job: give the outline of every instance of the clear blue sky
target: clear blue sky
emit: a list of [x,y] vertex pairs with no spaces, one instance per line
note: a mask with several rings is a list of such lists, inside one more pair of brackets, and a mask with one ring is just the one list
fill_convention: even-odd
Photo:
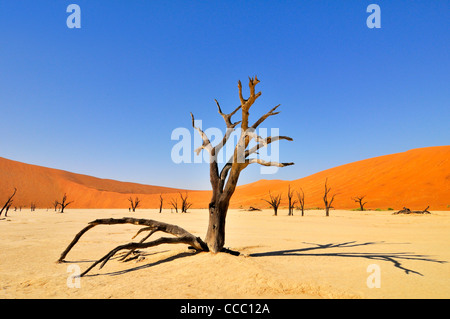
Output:
[[[280,161],[294,161],[296,165],[281,169],[274,175],[260,175],[258,165],[241,173],[240,184],[266,179],[297,179],[328,168],[363,159],[423,147],[450,144],[450,1],[337,0],[259,1],[124,1],[24,1],[2,0],[0,6],[0,156],[19,161],[101,177],[148,184],[197,189],[209,189],[208,164],[176,164],[171,161],[171,150],[176,142],[171,140],[171,132],[178,127],[190,128],[190,112],[203,121],[203,127],[224,127],[213,99],[218,99],[224,110],[230,111],[238,105],[237,82],[241,78],[246,88],[248,76],[258,75],[262,96],[252,108],[251,117],[255,120],[279,102],[281,114],[267,119],[263,126],[280,128],[280,134],[294,137],[294,142],[280,142]],[[381,29],[368,29],[366,7],[373,2],[381,7]],[[68,29],[66,8],[73,2],[81,7],[81,29]]]

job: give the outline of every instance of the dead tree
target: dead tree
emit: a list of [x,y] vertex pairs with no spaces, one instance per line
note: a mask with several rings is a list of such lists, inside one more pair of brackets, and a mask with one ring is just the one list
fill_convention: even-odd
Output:
[[360,207],[360,210],[363,211],[364,211],[364,205],[368,203],[367,202],[363,202],[363,200],[366,196],[365,194],[364,196],[360,196],[354,197],[351,199],[353,200],[358,203],[359,203]]
[[160,202],[159,213],[162,213],[163,205],[163,198],[161,193],[160,196]]
[[58,202],[58,204],[61,208],[61,209],[60,213],[64,213],[64,209],[70,204],[74,202],[73,201],[67,202],[67,196],[65,193],[64,195],[61,202]]
[[301,216],[304,216],[305,202],[305,196],[303,191],[302,188],[300,188],[301,194],[298,192],[297,191],[297,196],[301,211]]
[[0,211],[0,217],[5,209],[6,209],[5,216],[7,216],[7,212],[9,209],[13,201],[13,197],[14,197],[17,191],[17,188],[14,188],[14,190],[13,194],[9,197]]
[[8,212],[12,204],[12,200],[8,205],[5,210],[5,215],[3,216],[7,217]]
[[36,205],[33,201],[30,205],[30,209],[32,213],[33,212],[36,210]]
[[[119,246],[91,266],[88,270],[99,263],[103,265],[115,254],[121,250],[133,250],[141,248],[145,248],[167,243],[182,243],[187,244],[199,251],[209,251],[213,253],[217,253],[223,250],[225,242],[225,223],[230,200],[235,191],[241,172],[251,164],[258,164],[266,166],[286,167],[294,163],[282,163],[255,158],[259,149],[266,147],[271,143],[281,140],[293,141],[290,137],[282,136],[272,136],[265,138],[258,136],[255,131],[266,119],[279,113],[274,111],[280,106],[275,106],[252,124],[249,124],[249,110],[262,92],[256,92],[256,86],[260,81],[256,78],[249,78],[249,87],[250,95],[246,100],[243,95],[242,84],[238,80],[238,91],[240,103],[230,114],[223,113],[220,104],[215,100],[218,110],[226,125],[226,131],[222,139],[218,144],[213,146],[205,132],[195,124],[194,116],[191,112],[192,126],[201,136],[203,142],[201,146],[194,151],[198,154],[203,150],[209,153],[210,182],[212,189],[212,194],[209,206],[209,220],[206,235],[204,240],[197,237],[175,225],[171,225],[151,220],[125,218],[119,219],[107,219],[94,221],[76,235],[73,241],[60,257],[59,261],[63,261],[67,253],[84,233],[94,226],[101,224],[111,225],[128,223],[145,226],[141,231],[148,230],[151,234],[157,231],[163,231],[175,236],[175,238],[168,238],[164,237],[148,242],[131,243]],[[238,140],[234,148],[233,155],[228,159],[220,170],[218,164],[220,151],[228,141],[231,134],[236,131],[237,124],[241,125]],[[241,110],[242,117],[240,121],[232,122],[231,117]],[[249,148],[249,143],[253,140],[257,143]]]
[[182,194],[180,191],[181,205],[181,212],[183,213],[187,213],[187,211],[192,205],[192,203],[188,202],[188,195],[187,191],[184,198]]
[[429,206],[427,206],[427,208],[421,211],[417,210],[415,211],[411,211],[409,208],[403,207],[403,209],[398,211],[399,212],[395,212],[392,214],[431,214],[428,210]]
[[291,191],[290,186],[289,184],[288,189],[288,194],[287,192],[288,200],[288,216],[293,216],[293,212],[295,207],[296,202],[297,202],[296,200],[292,200],[294,193],[294,191]]
[[55,200],[52,204],[53,207],[55,212],[56,212],[59,205],[59,204],[58,200]]
[[281,200],[282,197],[281,194],[277,195],[272,195],[269,190],[269,195],[270,199],[261,199],[267,202],[273,208],[274,212],[274,216],[277,216],[277,213]]
[[325,206],[325,210],[327,218],[329,215],[329,209],[332,208],[332,204],[335,198],[336,194],[333,194],[330,200],[328,197],[328,195],[331,190],[331,188],[328,188],[327,184],[327,180],[326,178],[325,185],[325,190],[323,198]]
[[175,209],[176,213],[178,213],[178,205],[177,198],[173,199],[171,199],[170,203],[173,208]]
[[138,207],[140,203],[140,200],[137,196],[133,202],[133,200],[131,196],[130,196],[128,200],[128,202],[129,200],[131,205],[131,209],[134,213],[136,209]]

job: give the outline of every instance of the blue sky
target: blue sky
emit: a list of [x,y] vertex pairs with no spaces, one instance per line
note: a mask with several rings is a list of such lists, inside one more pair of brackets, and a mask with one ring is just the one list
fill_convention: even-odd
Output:
[[[213,100],[217,99],[228,113],[238,105],[237,80],[242,80],[246,89],[248,76],[257,75],[261,82],[258,86],[262,94],[251,110],[251,122],[279,103],[281,113],[265,121],[264,128],[280,128],[280,134],[294,137],[294,142],[280,142],[280,161],[295,162],[294,166],[281,169],[275,175],[261,175],[258,166],[250,167],[241,174],[240,184],[266,179],[297,179],[325,169],[355,161],[416,148],[450,144],[450,1],[367,1],[359,0],[337,1],[176,1],[22,1],[2,0],[0,4],[0,156],[19,161],[100,177],[148,184],[195,189],[210,189],[208,164],[175,164],[171,159],[171,149],[178,142],[171,140],[171,132],[178,127],[190,128],[190,111],[203,122],[203,127],[224,127]],[[67,7],[72,2],[81,7],[81,29],[70,29],[66,27]],[[367,5],[377,3],[381,9],[381,29],[369,29],[366,25]]]

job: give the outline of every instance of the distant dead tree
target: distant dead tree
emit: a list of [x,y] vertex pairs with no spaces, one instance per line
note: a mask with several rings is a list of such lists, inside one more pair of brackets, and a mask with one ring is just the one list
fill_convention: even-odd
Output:
[[[8,205],[5,210],[5,215],[3,216],[7,217],[7,214],[12,204],[12,200]],[[1,217],[1,213],[0,215]]]
[[411,211],[409,208],[403,207],[403,209],[398,211],[399,212],[395,212],[392,214],[431,214],[428,210],[429,206],[427,206],[427,208],[421,211],[415,210],[417,211]]
[[36,210],[36,205],[33,201],[30,205],[30,209],[32,213],[33,212]]
[[[278,114],[277,109],[279,105],[272,108],[253,123],[249,123],[250,108],[262,93],[256,91],[256,85],[260,82],[256,76],[249,79],[249,98],[244,98],[241,81],[238,81],[238,93],[240,104],[229,114],[223,113],[220,104],[215,100],[218,110],[226,125],[226,131],[222,139],[218,140],[217,144],[213,145],[208,136],[201,128],[197,126],[193,115],[191,112],[192,126],[200,135],[203,142],[201,146],[194,151],[199,155],[203,151],[209,152],[209,178],[212,189],[212,195],[208,207],[208,226],[204,240],[177,226],[147,219],[125,218],[115,219],[111,218],[94,220],[78,233],[60,257],[59,262],[63,261],[70,250],[86,231],[97,225],[112,225],[128,223],[142,226],[151,232],[162,231],[170,234],[175,237],[161,237],[149,242],[130,243],[118,246],[102,258],[95,262],[84,272],[79,276],[83,276],[100,262],[102,266],[118,252],[122,250],[131,250],[142,249],[168,243],[174,244],[181,243],[188,245],[199,251],[208,251],[214,253],[224,251],[225,239],[225,224],[230,201],[236,189],[241,172],[252,164],[267,166],[286,167],[295,163],[283,163],[256,158],[259,149],[266,147],[273,142],[284,140],[292,141],[292,138],[285,136],[271,136],[264,138],[257,135],[256,130],[267,118]],[[238,139],[236,143],[232,142],[233,152],[220,170],[219,166],[221,150],[228,141],[234,141],[229,137],[240,128],[237,135]],[[241,110],[241,120],[231,122],[231,117]],[[239,123],[240,127],[236,128]],[[253,140],[255,144],[251,144]]]
[[73,201],[67,202],[67,196],[65,192],[61,201],[62,202],[58,202],[58,204],[61,208],[61,209],[60,213],[64,213],[64,209],[70,204],[74,202]]
[[270,191],[269,190],[269,195],[270,199],[261,199],[265,201],[270,205],[271,205],[274,210],[274,216],[277,216],[277,212],[280,204],[281,202],[281,198],[282,198],[281,194],[277,195],[272,195]]
[[329,209],[332,208],[332,204],[335,198],[336,194],[333,194],[330,200],[328,197],[329,193],[331,190],[331,188],[328,188],[327,181],[327,179],[326,178],[325,185],[325,190],[323,198],[325,206],[326,215],[328,218],[329,214]]
[[301,216],[304,216],[305,202],[305,196],[303,191],[301,187],[300,189],[301,193],[299,192],[297,192],[297,196],[301,211]]
[[358,203],[359,203],[360,206],[360,210],[363,211],[364,211],[364,205],[368,203],[367,202],[363,202],[363,200],[366,196],[365,194],[364,196],[360,196],[352,197],[352,201],[353,200]]
[[59,204],[58,200],[56,200],[52,203],[52,207],[53,207],[55,212],[56,212],[59,205]]
[[17,188],[14,188],[14,192],[13,193],[7,200],[0,211],[0,217],[5,209],[5,216],[7,216],[7,212],[9,209],[13,201],[13,197],[14,197],[17,191]]
[[162,213],[163,205],[163,198],[161,193],[160,196],[160,200],[159,213]]
[[134,213],[136,209],[138,207],[140,203],[140,199],[137,197],[136,196],[134,202],[131,196],[130,196],[128,200],[128,202],[129,200],[131,205],[131,209]]
[[188,202],[188,195],[187,191],[184,197],[180,191],[181,205],[181,212],[183,213],[187,213],[187,211],[192,205],[192,203]]
[[292,200],[294,193],[294,191],[291,191],[290,184],[288,187],[288,194],[287,192],[288,200],[288,216],[293,216],[293,212],[295,207],[296,202],[297,202],[296,200]]
[[178,213],[178,205],[177,198],[173,199],[171,199],[170,203],[173,208],[175,209],[176,213]]

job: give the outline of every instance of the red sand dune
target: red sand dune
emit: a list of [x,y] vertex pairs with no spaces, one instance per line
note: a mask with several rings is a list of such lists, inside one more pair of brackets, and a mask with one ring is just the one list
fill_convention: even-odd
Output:
[[[431,210],[450,210],[450,146],[438,146],[411,150],[406,152],[368,159],[329,169],[294,181],[262,180],[238,187],[230,204],[231,208],[247,207],[252,206],[262,208],[269,207],[261,198],[268,198],[268,191],[283,195],[282,208],[287,205],[287,194],[288,184],[295,191],[303,188],[307,208],[323,207],[322,199],[325,179],[328,178],[328,184],[331,189],[330,194],[337,194],[333,207],[343,209],[358,208],[358,205],[350,198],[360,195],[366,195],[366,208],[399,209],[404,206],[414,209],[423,209],[429,205]],[[169,200],[179,196],[178,192],[186,192],[183,190],[103,179],[17,162],[0,157],[0,203],[1,205],[16,186],[18,190],[13,206],[29,207],[32,201],[39,208],[50,208],[52,202],[67,193],[68,199],[75,201],[67,208],[129,208],[129,203],[127,199],[131,196],[139,196],[143,208],[156,208],[159,204],[159,194],[162,193],[165,200],[164,208],[170,208]],[[189,196],[194,208],[207,208],[211,191],[189,191]]]
[[234,199],[234,204],[246,206],[252,203],[257,204],[257,198],[268,198],[268,189],[274,194],[282,193],[283,198],[282,205],[287,205],[287,191],[289,183],[294,191],[302,188],[305,194],[305,206],[310,208],[323,207],[324,182],[328,177],[328,185],[331,189],[330,194],[337,194],[333,203],[334,208],[347,209],[359,208],[358,204],[353,201],[351,197],[367,195],[364,200],[368,202],[364,208],[374,209],[378,208],[383,209],[391,208],[400,209],[405,206],[412,209],[424,209],[429,205],[432,210],[450,210],[450,146],[437,146],[410,150],[406,152],[372,158],[336,167],[293,181],[272,181],[262,180],[254,183],[241,186],[237,195]]

